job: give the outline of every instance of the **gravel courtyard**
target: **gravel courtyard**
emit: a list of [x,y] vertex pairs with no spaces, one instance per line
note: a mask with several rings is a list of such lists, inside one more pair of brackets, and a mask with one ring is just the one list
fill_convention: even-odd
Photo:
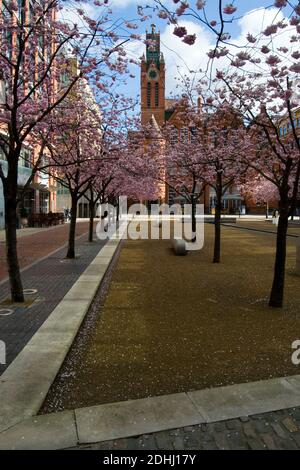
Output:
[[[205,225],[205,245],[203,250],[189,253],[186,257],[176,257],[170,247],[170,240],[126,241],[111,276],[107,294],[92,308],[48,396],[42,412],[48,412],[151,396],[180,392],[300,373],[300,368],[291,363],[292,342],[300,338],[300,278],[294,274],[295,258],[295,238],[289,238],[287,268],[285,306],[283,310],[273,310],[266,307],[272,280],[275,245],[275,235],[226,227],[222,229],[222,264],[212,265],[213,225]],[[293,229],[291,233],[300,233],[300,229]]]

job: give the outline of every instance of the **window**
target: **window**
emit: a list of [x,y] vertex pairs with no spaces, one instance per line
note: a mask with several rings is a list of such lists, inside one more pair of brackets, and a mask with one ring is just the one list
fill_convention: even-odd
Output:
[[183,143],[188,143],[189,141],[189,129],[187,128],[181,128],[180,131],[180,141]]
[[195,127],[190,127],[190,137],[191,143],[195,143],[197,140],[197,128]]
[[65,186],[60,183],[62,182],[57,182],[56,185],[56,189],[57,195],[67,195],[69,194],[69,190]]
[[23,24],[25,21],[25,1],[23,0],[18,0],[18,17],[19,21]]
[[155,106],[158,107],[159,105],[159,85],[156,81],[155,86]]
[[[2,11],[0,11],[0,13],[2,16],[4,21],[3,22],[3,26],[1,26],[1,30],[0,39],[7,45],[12,44],[12,34],[10,29],[5,27],[6,20],[7,18],[7,20],[8,25],[11,20],[12,13],[11,12],[7,7],[3,1],[2,4]],[[10,59],[12,55],[12,48],[10,48],[6,54]]]
[[30,150],[26,149],[22,149],[21,151],[19,165],[23,167],[30,168],[32,167],[32,153]]
[[176,127],[172,127],[171,131],[170,132],[170,144],[173,145],[177,144],[178,142],[178,129]]
[[151,84],[149,81],[147,84],[147,107],[150,108],[151,106]]
[[[47,168],[43,168],[39,173],[39,177],[40,183],[46,186],[50,185],[49,184],[49,177],[48,170]],[[40,168],[46,167],[48,164],[49,166],[49,159],[47,156],[43,155],[40,161],[40,165],[39,163]]]

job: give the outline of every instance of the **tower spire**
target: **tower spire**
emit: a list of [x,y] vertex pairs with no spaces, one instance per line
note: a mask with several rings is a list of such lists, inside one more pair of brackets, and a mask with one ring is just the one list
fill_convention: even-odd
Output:
[[142,114],[141,118],[143,124],[149,122],[153,114],[153,116],[160,127],[165,121],[165,63],[160,50],[160,34],[157,30],[155,24],[151,24],[151,33],[146,33],[146,57],[141,60],[141,110]]

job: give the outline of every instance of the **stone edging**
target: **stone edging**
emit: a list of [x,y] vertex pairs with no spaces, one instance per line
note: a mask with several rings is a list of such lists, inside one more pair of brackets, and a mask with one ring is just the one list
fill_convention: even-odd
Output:
[[101,405],[28,418],[0,434],[0,449],[62,449],[75,447],[79,444],[84,444],[129,437],[198,424],[213,422],[300,406],[300,375],[290,377],[267,380],[184,393],[175,394]]
[[79,278],[36,333],[16,358],[0,377],[0,433],[22,421],[37,414],[70,348],[115,253],[121,240],[120,234],[121,228],[105,245]]

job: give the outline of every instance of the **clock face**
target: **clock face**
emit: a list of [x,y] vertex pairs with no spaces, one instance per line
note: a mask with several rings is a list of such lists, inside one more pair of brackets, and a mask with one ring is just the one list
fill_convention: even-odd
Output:
[[157,78],[158,77],[158,73],[154,70],[150,70],[149,74],[149,78],[153,80]]

